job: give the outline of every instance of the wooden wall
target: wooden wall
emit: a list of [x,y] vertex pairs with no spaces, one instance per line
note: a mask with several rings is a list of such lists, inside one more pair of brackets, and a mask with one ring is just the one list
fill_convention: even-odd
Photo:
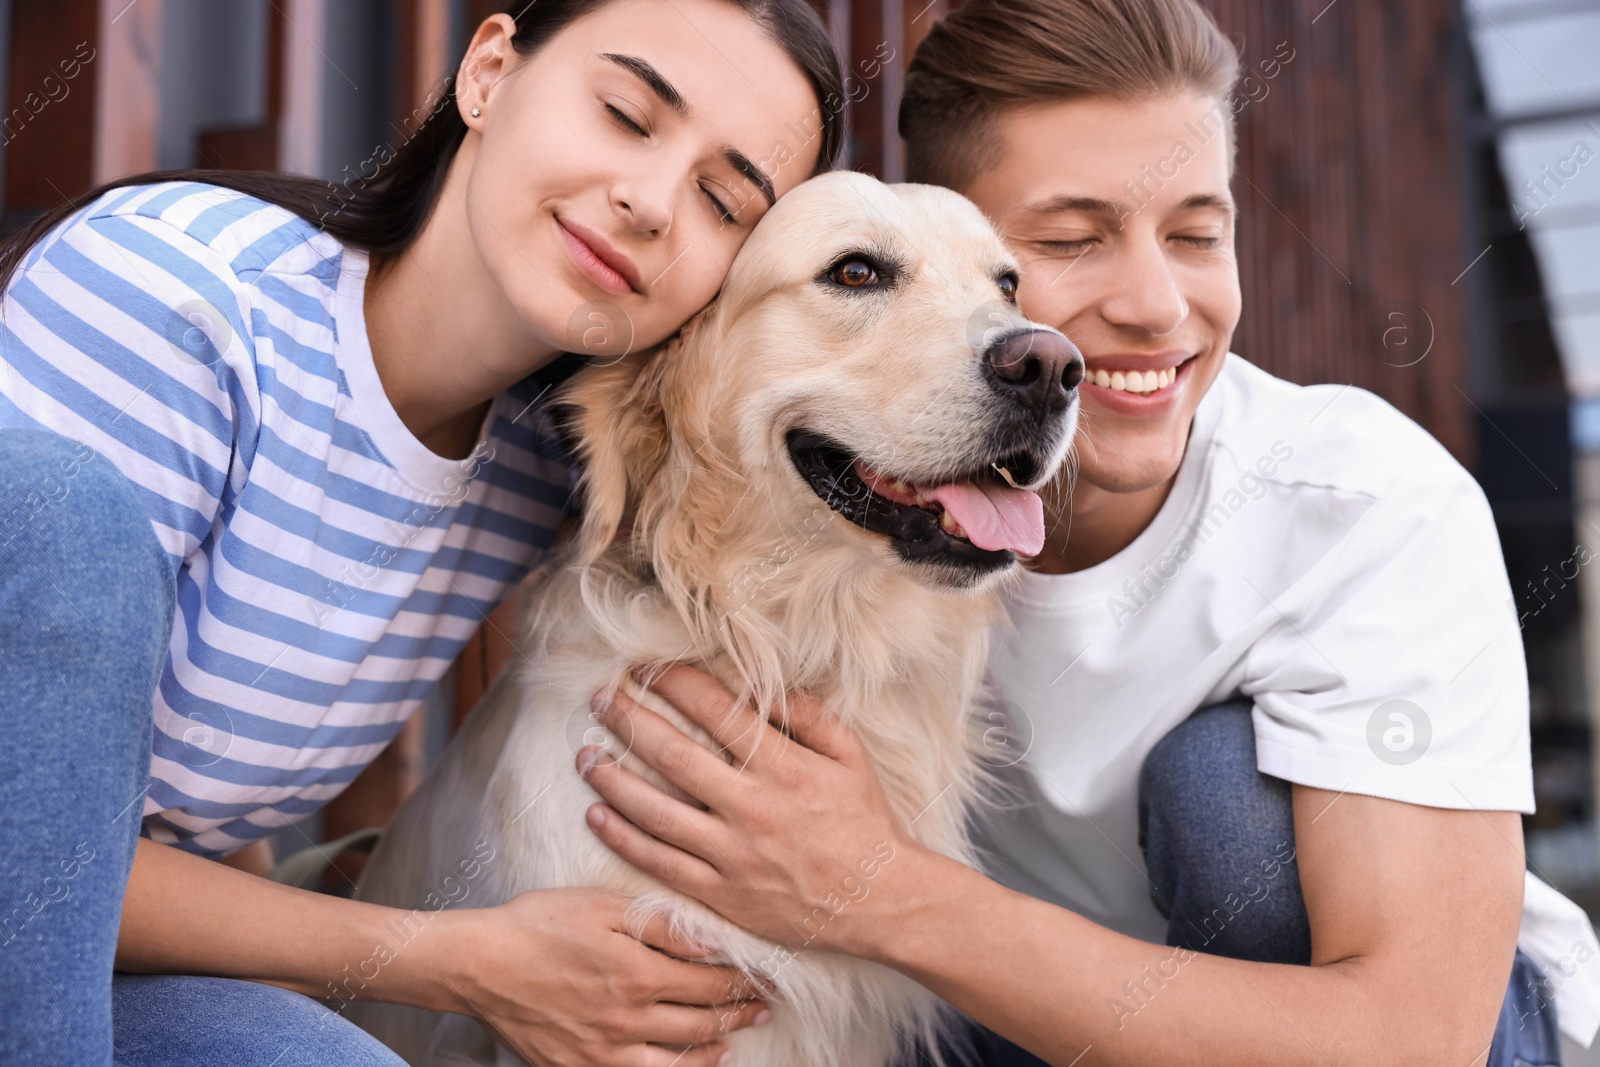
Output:
[[1373,390],[1422,424],[1470,468],[1475,458],[1466,324],[1468,289],[1463,277],[1483,248],[1467,246],[1464,238],[1466,157],[1454,54],[1460,42],[1457,7],[1449,0],[1408,0],[1404,4],[1262,3],[1258,0],[1210,0],[1220,24],[1241,43],[1247,71],[1288,41],[1296,56],[1266,87],[1267,95],[1242,110],[1239,168],[1234,191],[1241,213],[1239,252],[1245,306],[1234,349],[1274,373],[1299,383],[1348,382]]

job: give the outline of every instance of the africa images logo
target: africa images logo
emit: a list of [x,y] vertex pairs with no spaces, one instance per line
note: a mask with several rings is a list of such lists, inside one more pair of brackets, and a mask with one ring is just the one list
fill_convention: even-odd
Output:
[[1426,752],[1431,742],[1431,721],[1421,707],[1408,700],[1394,699],[1377,706],[1369,718],[1366,733],[1369,749],[1383,762],[1397,766],[1408,765],[1420,759]]

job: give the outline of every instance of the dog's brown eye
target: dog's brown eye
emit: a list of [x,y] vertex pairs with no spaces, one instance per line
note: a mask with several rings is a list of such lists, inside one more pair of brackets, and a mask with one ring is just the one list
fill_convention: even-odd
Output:
[[859,260],[853,260],[837,266],[832,273],[833,280],[848,287],[857,288],[875,283],[879,279],[876,270],[869,265]]
[[1018,280],[1016,276],[1010,273],[1001,276],[998,280],[1002,295],[1007,301],[1015,302],[1018,285]]

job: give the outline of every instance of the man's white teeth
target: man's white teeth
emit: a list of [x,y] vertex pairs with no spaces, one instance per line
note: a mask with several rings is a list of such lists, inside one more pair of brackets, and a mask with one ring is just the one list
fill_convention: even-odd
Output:
[[964,530],[952,517],[948,511],[941,510],[939,522],[942,530],[947,533],[959,537],[965,537]]
[[1091,372],[1090,378],[1094,385],[1115,390],[1143,394],[1148,394],[1171,385],[1176,379],[1176,368],[1167,368],[1159,371],[1122,371],[1108,372],[1102,369]]

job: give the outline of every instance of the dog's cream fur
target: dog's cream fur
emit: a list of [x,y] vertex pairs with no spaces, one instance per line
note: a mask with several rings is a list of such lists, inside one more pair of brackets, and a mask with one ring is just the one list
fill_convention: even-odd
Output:
[[[591,694],[618,684],[703,742],[706,736],[625,676],[632,663],[695,663],[779,719],[785,689],[809,688],[860,736],[899,818],[926,847],[970,863],[963,816],[980,778],[969,717],[983,670],[993,612],[992,575],[964,585],[933,567],[901,561],[887,540],[834,514],[797,473],[785,446],[785,430],[800,425],[843,443],[874,467],[914,482],[936,482],[978,469],[1001,398],[983,375],[984,330],[1030,325],[1002,300],[995,279],[1013,260],[975,207],[950,191],[922,185],[886,186],[856,173],[836,172],[802,184],[771,210],[741,251],[717,301],[664,347],[583,370],[565,392],[583,459],[584,517],[577,538],[539,592],[511,668],[478,706],[424,784],[398,813],[363,874],[359,898],[414,909],[483,841],[493,848],[461,905],[490,906],[531,888],[601,886],[636,897],[631,917],[666,911],[674,927],[777,988],[772,1021],[728,1037],[736,1062],[757,1067],[883,1067],[917,1037],[931,1048],[942,1017],[938,999],[908,978],[879,965],[816,950],[787,954],[621,862],[583,823],[595,795],[573,768],[576,749],[600,736],[588,713]],[[408,1007],[355,1003],[351,1015],[413,1064],[510,1062],[476,1022]],[[845,292],[819,280],[845,250],[869,250],[904,267],[884,292]],[[1040,424],[1038,485],[1066,453],[1076,407]],[[673,791],[633,755],[626,764]],[[839,856],[842,871],[873,860]]]

